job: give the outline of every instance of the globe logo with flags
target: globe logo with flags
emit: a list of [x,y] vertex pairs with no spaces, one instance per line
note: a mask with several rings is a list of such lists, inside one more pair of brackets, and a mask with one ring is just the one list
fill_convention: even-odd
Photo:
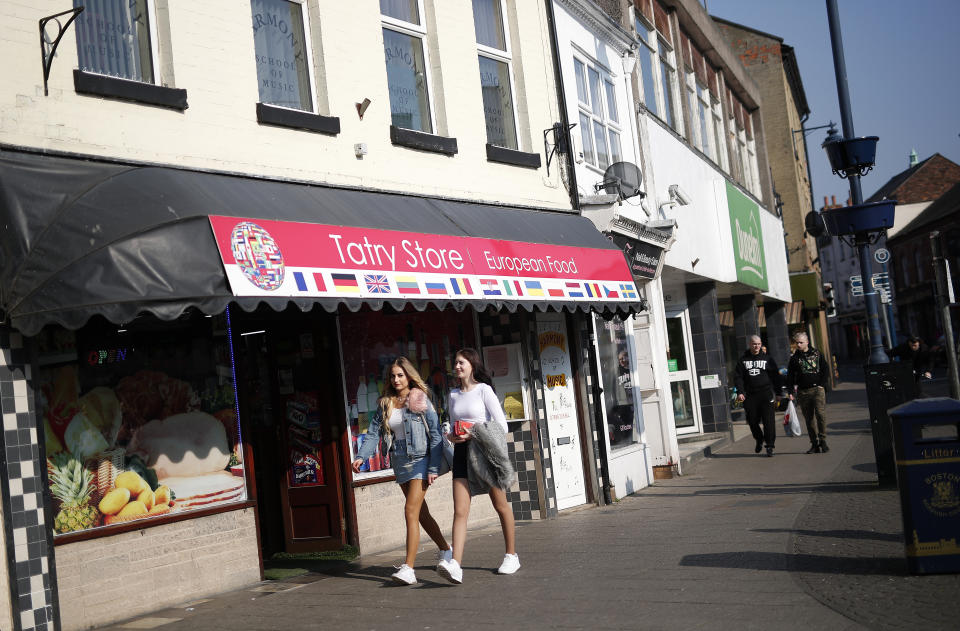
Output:
[[246,278],[254,285],[263,290],[270,291],[278,289],[284,281],[284,259],[279,247],[271,235],[257,224],[250,222],[242,222],[235,226],[231,235],[231,248],[234,259]]

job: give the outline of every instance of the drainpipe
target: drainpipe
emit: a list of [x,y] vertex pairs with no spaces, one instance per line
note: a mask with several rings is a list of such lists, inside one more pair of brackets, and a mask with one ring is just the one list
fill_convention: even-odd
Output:
[[589,342],[587,352],[593,384],[591,389],[593,397],[593,413],[597,436],[597,442],[600,459],[600,474],[602,478],[602,484],[603,504],[608,505],[612,504],[614,494],[610,483],[609,466],[606,440],[607,428],[603,423],[603,391],[600,381],[597,357],[595,352],[596,344],[595,327],[590,313],[588,321],[590,325],[588,338]]
[[574,210],[580,211],[580,205],[573,152],[573,145],[569,132],[569,122],[566,105],[557,31],[553,4],[553,0],[546,0],[546,10],[548,26],[550,33],[553,63],[555,75],[560,117],[561,132],[566,139],[567,149],[566,155],[571,205]]

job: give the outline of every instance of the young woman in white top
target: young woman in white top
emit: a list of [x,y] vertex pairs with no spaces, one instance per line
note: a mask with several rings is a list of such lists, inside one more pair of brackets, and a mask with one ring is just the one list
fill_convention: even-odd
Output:
[[[492,387],[492,380],[483,365],[479,354],[475,349],[467,348],[458,351],[455,357],[454,373],[460,382],[460,388],[451,390],[448,408],[451,421],[466,421],[476,424],[497,421],[507,432],[507,424],[503,410]],[[437,571],[451,582],[462,583],[462,569],[460,564],[463,557],[471,499],[468,478],[467,456],[468,442],[472,438],[470,434],[458,435],[452,433],[447,435],[454,444],[454,458],[452,466],[454,511],[453,534],[453,559],[438,562]],[[512,574],[519,569],[520,563],[515,548],[515,527],[512,509],[503,490],[494,487],[489,490],[489,496],[500,520],[505,544],[505,557],[498,570],[499,574]]]
[[396,582],[406,584],[417,583],[413,567],[418,549],[421,525],[438,547],[438,561],[451,559],[451,551],[438,524],[430,513],[425,500],[425,492],[437,477],[442,453],[441,438],[437,414],[427,395],[428,388],[407,357],[399,357],[387,367],[385,392],[372,416],[365,440],[352,464],[353,471],[358,473],[364,461],[374,455],[382,437],[397,481],[405,496],[406,560],[391,577]]

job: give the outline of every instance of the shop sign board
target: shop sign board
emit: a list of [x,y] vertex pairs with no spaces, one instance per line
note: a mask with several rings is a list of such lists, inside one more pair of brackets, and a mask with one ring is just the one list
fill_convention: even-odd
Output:
[[765,291],[768,287],[767,275],[759,206],[745,195],[731,183],[726,182],[728,207],[731,229],[735,267],[738,281]]
[[661,266],[664,254],[664,247],[641,240],[634,239],[615,233],[609,233],[608,238],[622,250],[635,282],[639,284],[656,278]]
[[544,302],[554,300],[616,303],[639,300],[638,289],[621,252],[614,249],[572,247],[470,237],[418,233],[306,223],[210,216],[210,221],[233,294],[237,296],[335,297],[392,299],[438,298]]

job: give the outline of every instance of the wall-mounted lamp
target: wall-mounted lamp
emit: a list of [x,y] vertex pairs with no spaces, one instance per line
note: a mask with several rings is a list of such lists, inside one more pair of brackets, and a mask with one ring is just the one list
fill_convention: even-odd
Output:
[[634,70],[637,59],[636,56],[636,51],[637,45],[632,43],[630,49],[626,50],[621,58],[623,70],[626,76],[630,76]]
[[371,100],[368,98],[364,98],[362,102],[359,102],[355,104],[360,120],[362,120],[365,112],[371,103]]

